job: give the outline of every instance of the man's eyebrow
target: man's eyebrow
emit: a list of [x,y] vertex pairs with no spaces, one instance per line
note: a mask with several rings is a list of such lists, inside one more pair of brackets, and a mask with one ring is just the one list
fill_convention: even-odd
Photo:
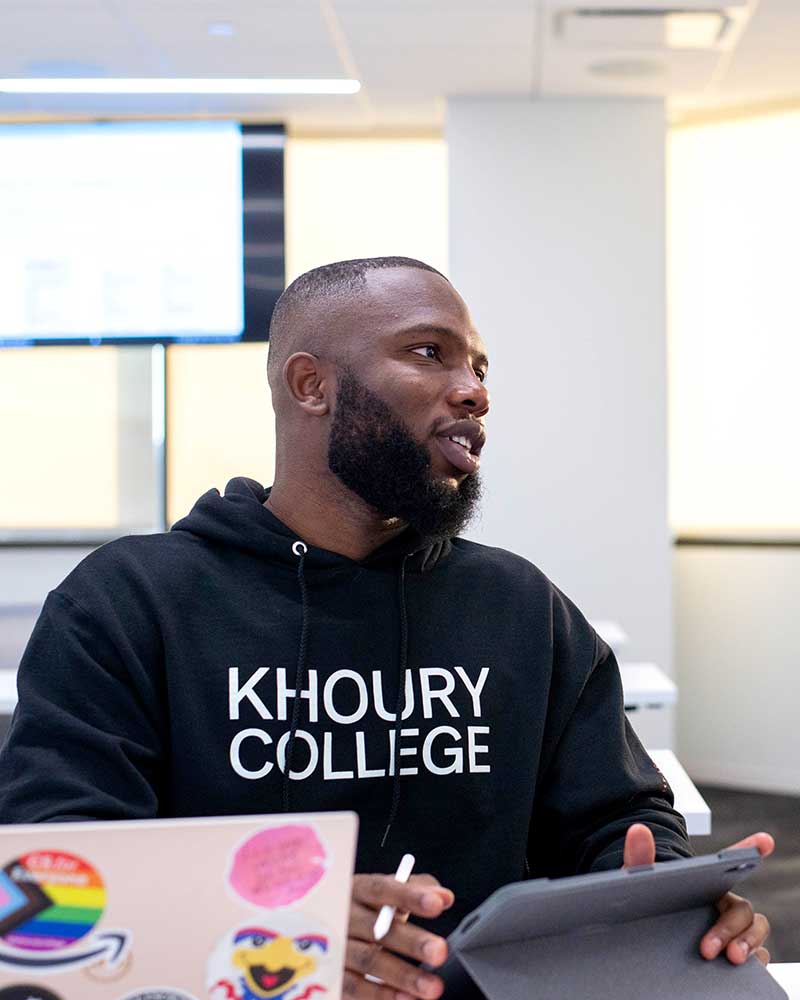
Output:
[[[451,339],[462,341],[462,337],[452,329],[448,327],[435,324],[419,323],[393,332],[394,337],[406,336],[416,334],[432,334],[443,335]],[[481,352],[475,355],[475,361],[487,368],[489,367],[489,360],[486,354]]]

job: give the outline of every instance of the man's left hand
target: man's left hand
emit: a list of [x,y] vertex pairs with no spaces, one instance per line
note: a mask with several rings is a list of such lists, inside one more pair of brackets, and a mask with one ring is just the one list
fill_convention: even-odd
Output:
[[[721,918],[702,938],[700,944],[700,954],[707,959],[714,959],[724,951],[728,960],[733,964],[741,964],[753,955],[766,965],[770,959],[769,951],[762,946],[770,931],[769,922],[764,915],[755,912],[748,901],[728,891],[716,904]],[[649,828],[642,824],[634,824],[628,829],[625,842],[623,863],[625,867],[655,863],[656,851],[654,837]],[[754,834],[731,846],[737,848],[757,846],[761,856],[767,856],[773,852],[775,843],[771,835],[762,832]]]

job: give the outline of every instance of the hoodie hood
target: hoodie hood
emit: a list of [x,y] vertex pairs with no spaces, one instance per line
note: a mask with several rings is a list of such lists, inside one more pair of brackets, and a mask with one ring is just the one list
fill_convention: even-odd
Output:
[[357,562],[344,555],[307,544],[264,505],[270,491],[255,480],[245,477],[235,477],[228,482],[222,496],[217,489],[210,489],[199,498],[188,515],[175,523],[170,530],[188,532],[212,542],[235,547],[261,557],[296,567],[297,559],[291,544],[299,540],[306,544],[305,565],[307,571],[345,568],[349,566],[391,567],[400,565],[407,556],[406,571],[428,573],[451,552],[451,540],[426,538],[409,528],[371,553],[364,561]]

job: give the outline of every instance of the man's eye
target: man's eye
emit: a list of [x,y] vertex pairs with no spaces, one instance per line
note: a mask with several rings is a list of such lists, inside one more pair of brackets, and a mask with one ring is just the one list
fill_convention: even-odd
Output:
[[431,359],[437,359],[439,356],[439,348],[434,345],[423,345],[423,346],[411,349],[415,352],[421,351],[430,352],[425,355]]
[[475,370],[475,373],[478,377],[481,382],[484,382],[486,378],[487,373],[481,370]]

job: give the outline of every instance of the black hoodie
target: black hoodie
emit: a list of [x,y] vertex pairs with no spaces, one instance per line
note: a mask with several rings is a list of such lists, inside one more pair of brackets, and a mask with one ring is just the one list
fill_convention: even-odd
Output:
[[[250,479],[229,482],[224,496],[210,489],[167,534],[122,537],[94,551],[48,596],[20,666],[18,707],[0,761],[0,823],[91,818],[136,818],[354,809],[360,818],[357,871],[389,872],[406,850],[456,894],[456,903],[437,926],[444,934],[497,887],[530,875],[562,875],[620,866],[625,829],[642,820],[654,831],[660,861],[691,855],[683,820],[672,808],[672,793],[625,720],[617,661],[580,612],[535,566],[517,555],[457,538],[432,544],[407,530],[360,562],[303,543],[263,505],[269,491]],[[285,780],[281,767],[289,755],[293,780]]]

